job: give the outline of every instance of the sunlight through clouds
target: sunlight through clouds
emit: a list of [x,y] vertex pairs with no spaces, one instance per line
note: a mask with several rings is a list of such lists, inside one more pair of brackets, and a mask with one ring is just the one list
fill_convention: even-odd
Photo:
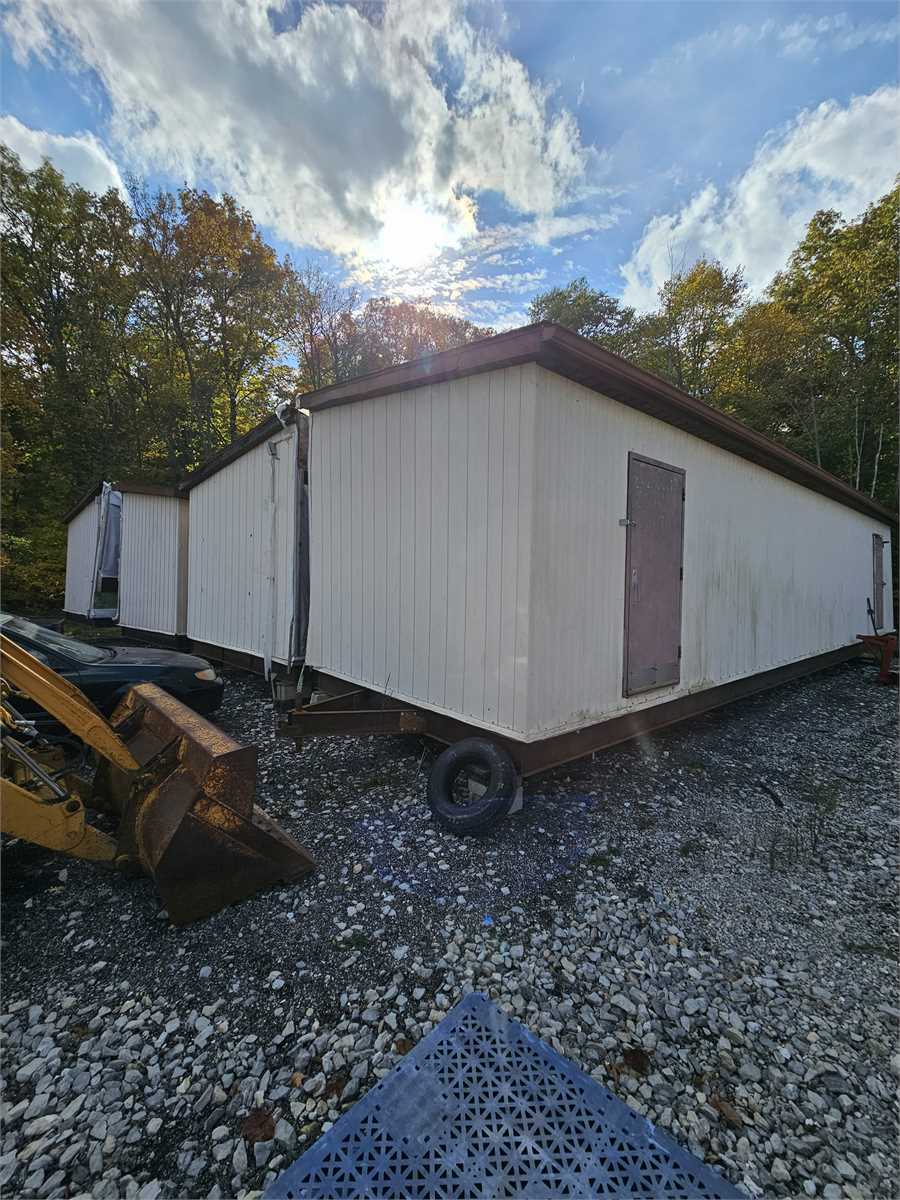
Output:
[[574,118],[484,29],[475,29],[458,0],[405,0],[369,10],[349,4],[305,6],[293,25],[289,5],[256,0],[243,4],[116,2],[71,4],[68,0],[17,0],[6,9],[5,29],[19,63],[35,58],[73,72],[92,71],[109,99],[109,138],[129,167],[141,173],[157,172],[227,190],[286,241],[347,256],[388,258],[400,266],[414,266],[475,232],[480,194],[491,190],[516,214],[550,216],[572,195],[589,159]]

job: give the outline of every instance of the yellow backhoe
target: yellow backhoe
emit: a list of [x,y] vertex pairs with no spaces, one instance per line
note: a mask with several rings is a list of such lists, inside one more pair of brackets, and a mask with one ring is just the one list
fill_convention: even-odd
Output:
[[[154,684],[132,686],[108,722],[83,693],[7,637],[0,635],[0,718],[2,722],[0,832],[76,857],[98,861],[126,871],[143,871],[153,877],[171,920],[178,925],[202,918],[277,882],[293,882],[316,868],[311,855],[255,805],[256,747],[241,745]],[[92,780],[75,769],[59,743],[42,735],[15,707],[17,694],[27,696],[94,753],[99,762]],[[87,821],[86,806],[119,818],[115,837]]]

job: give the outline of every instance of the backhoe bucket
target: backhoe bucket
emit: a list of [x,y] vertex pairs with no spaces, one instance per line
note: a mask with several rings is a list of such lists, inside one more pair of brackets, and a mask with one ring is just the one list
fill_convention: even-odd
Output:
[[108,764],[98,774],[98,807],[108,806],[122,815],[118,839],[118,865],[136,864],[153,877],[171,920],[177,925],[203,918],[276,882],[293,882],[315,869],[315,862],[303,846],[283,832],[255,802],[256,748],[240,744],[153,684],[141,684],[130,689],[113,714],[111,724],[141,768],[137,776]]

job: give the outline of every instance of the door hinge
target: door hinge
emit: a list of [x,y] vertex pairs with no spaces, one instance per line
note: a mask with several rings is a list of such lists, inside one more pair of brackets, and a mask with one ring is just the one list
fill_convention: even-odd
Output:
[[682,656],[682,648],[680,644],[679,643],[678,650],[678,660],[680,663]]
[[619,519],[618,523],[620,527],[626,527],[626,528],[634,526],[634,521],[627,517]]
[[684,575],[683,571],[683,567],[681,567],[679,571],[679,580],[683,582]]

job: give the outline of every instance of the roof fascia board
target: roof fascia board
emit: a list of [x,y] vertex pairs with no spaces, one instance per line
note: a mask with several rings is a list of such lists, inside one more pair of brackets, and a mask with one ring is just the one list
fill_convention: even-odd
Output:
[[888,524],[897,525],[897,516],[878,502],[790,450],[651,373],[633,365],[566,328],[551,322],[542,322],[399,365],[310,393],[299,402],[313,414],[328,408],[533,361],[555,373],[681,429],[831,499]]

